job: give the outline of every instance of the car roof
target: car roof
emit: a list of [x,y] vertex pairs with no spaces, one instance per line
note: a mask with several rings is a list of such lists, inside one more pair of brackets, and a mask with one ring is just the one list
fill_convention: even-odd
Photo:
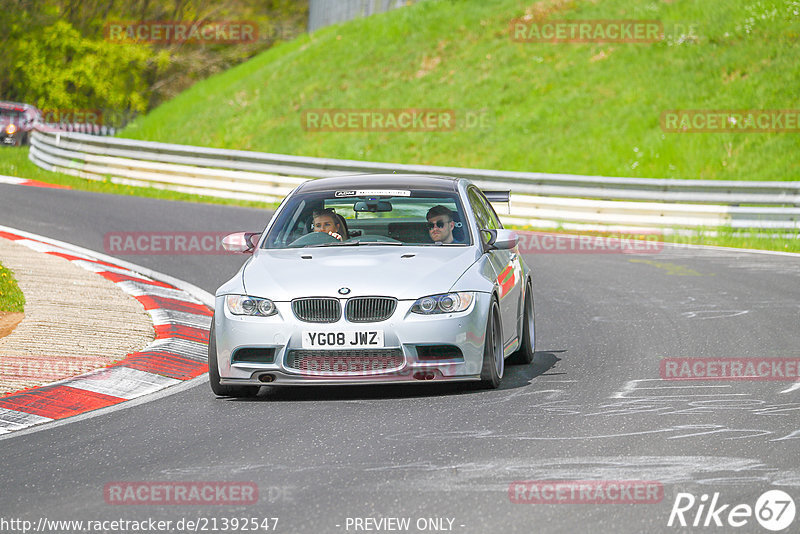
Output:
[[35,106],[29,105],[31,104],[22,103],[7,101],[0,101],[0,108],[5,109],[9,109],[19,111],[23,111],[32,109],[36,109]]
[[403,174],[365,174],[317,179],[305,182],[298,188],[297,192],[320,192],[340,189],[363,188],[379,188],[409,190],[421,190],[450,192],[457,191],[459,178],[443,176],[438,176]]

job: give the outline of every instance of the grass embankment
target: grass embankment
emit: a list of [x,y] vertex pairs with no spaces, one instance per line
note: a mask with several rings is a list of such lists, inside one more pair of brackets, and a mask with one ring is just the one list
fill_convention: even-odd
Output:
[[22,313],[24,310],[25,298],[16,281],[11,271],[0,264],[0,315],[7,313]]
[[[427,0],[410,7],[324,29],[272,49],[239,66],[201,82],[127,127],[122,136],[175,143],[362,160],[612,176],[755,180],[795,180],[800,178],[800,135],[789,133],[665,133],[659,124],[662,111],[678,109],[795,109],[800,91],[800,62],[796,61],[800,22],[800,4],[795,0],[664,1],[642,0],[545,0],[537,2],[514,0],[457,1]],[[472,110],[486,110],[486,126],[435,132],[316,132],[304,130],[301,119],[305,109],[442,108],[455,110],[458,116]],[[632,19],[659,20],[664,24],[665,40],[654,43],[528,43],[511,41],[509,21],[527,13],[542,20]]]
[[[483,1],[427,0],[410,7],[324,29],[276,47],[239,66],[201,82],[128,126],[122,137],[185,144],[359,160],[630,177],[759,180],[796,180],[800,178],[800,135],[789,133],[666,133],[659,124],[662,111],[676,109],[789,109],[797,107],[794,95],[800,94],[800,64],[796,60],[800,6],[797,0],[664,1],[640,0],[487,0]],[[396,109],[400,108],[452,109],[460,119],[470,112],[482,113],[483,125],[436,132],[317,132],[303,129],[303,111],[318,109]],[[535,20],[643,19],[663,22],[666,39],[655,43],[525,43],[512,41],[509,21],[528,14]],[[796,241],[752,237],[727,229],[718,229],[720,236],[679,237],[683,242],[796,251]],[[63,176],[58,182],[83,189],[177,199],[211,201],[202,197],[96,183]],[[54,181],[20,157],[18,164],[26,177]]]
[[0,147],[0,175],[10,176],[35,180],[58,185],[67,186],[73,189],[102,193],[137,196],[161,199],[254,207],[261,208],[275,208],[277,204],[219,198],[177,192],[149,187],[137,187],[112,183],[109,179],[101,180],[90,180],[66,174],[44,170],[31,162],[28,158],[28,147]]

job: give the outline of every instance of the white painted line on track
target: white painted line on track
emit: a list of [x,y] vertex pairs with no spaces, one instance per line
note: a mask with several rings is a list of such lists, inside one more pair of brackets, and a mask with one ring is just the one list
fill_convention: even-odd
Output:
[[796,382],[786,389],[781,391],[780,393],[789,393],[796,390],[800,389],[800,382]]
[[0,408],[0,420],[3,424],[3,433],[5,433],[46,422],[53,420],[50,418],[4,408]]
[[207,361],[208,348],[206,344],[200,343],[193,341],[177,338],[166,338],[155,340],[141,352],[154,351],[178,352],[189,358],[199,361]]
[[16,241],[17,243],[28,247],[36,251],[45,253],[52,252],[67,254],[84,258],[85,260],[90,261],[90,257],[82,253],[77,253],[66,248],[62,247],[54,246],[50,244],[41,242],[37,240],[27,239],[21,239]]
[[162,389],[152,394],[80,414],[63,419],[57,420],[51,420],[45,425],[38,425],[12,432],[0,435],[0,441],[7,439],[11,439],[22,436],[45,430],[49,430],[61,426],[112,413],[118,411],[161,399],[184,391],[209,382],[207,373],[189,380],[184,381],[172,387]]
[[74,260],[72,263],[81,267],[88,271],[96,273],[107,272],[112,272],[135,277],[141,276],[139,273],[125,268],[119,268],[113,267],[88,260]]
[[97,370],[77,378],[66,381],[65,385],[125,399],[133,399],[182,382],[181,380],[162,376],[147,372],[125,367],[121,366]]
[[[0,439],[6,439],[101,415],[119,409],[123,409],[168,396],[207,381],[207,375],[203,374],[189,380],[182,380],[125,366],[124,362],[119,365],[97,370],[80,376],[65,379],[45,386],[62,385],[127,401],[109,405],[64,418],[55,419],[8,408],[0,408]],[[131,276],[146,277],[175,286],[178,290],[132,281],[120,281],[115,284],[126,293],[138,296],[159,296],[194,304],[200,303],[213,308],[214,297],[198,287],[168,275],[74,245],[9,227],[0,226],[0,230],[20,237],[15,242],[44,253],[57,253],[84,259],[70,261],[85,269],[96,273],[113,272]],[[186,359],[201,362],[206,362],[207,344],[185,340],[178,337],[158,338],[140,352],[159,350],[178,355]],[[150,316],[159,318],[159,323],[153,325],[190,326],[206,330],[210,326],[211,316],[164,309],[151,309]],[[121,266],[117,268],[98,265],[97,260]]]
[[29,179],[25,179],[16,177],[6,176],[0,175],[0,183],[19,185],[26,183]]
[[160,308],[156,309],[147,310],[156,326],[171,324],[175,324],[200,329],[209,329],[211,322],[211,316],[196,314]]
[[185,291],[202,303],[213,309],[215,302],[214,296],[206,291],[190,283],[163,273],[142,266],[82,247],[17,229],[0,225],[0,230],[37,240],[44,241],[67,250],[70,255],[81,255],[121,266],[174,286]]
[[195,298],[188,299],[182,290],[178,290],[134,281],[122,281],[117,283],[120,288],[127,293],[133,296],[155,296],[174,299],[182,299],[191,302],[206,304]]
[[707,245],[685,244],[666,242],[662,245],[677,249],[682,248],[704,249],[712,251],[722,251],[746,253],[773,255],[800,258],[800,253],[752,249],[748,249]]

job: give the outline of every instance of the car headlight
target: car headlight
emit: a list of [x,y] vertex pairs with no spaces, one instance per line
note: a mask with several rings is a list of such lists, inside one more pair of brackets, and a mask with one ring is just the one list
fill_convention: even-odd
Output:
[[470,292],[457,292],[430,296],[418,299],[411,307],[412,312],[425,315],[458,312],[468,309],[474,299],[474,294]]
[[260,316],[264,317],[277,314],[277,309],[273,301],[265,298],[252,297],[244,295],[227,295],[225,299],[227,308],[229,312],[235,315],[239,315]]
[[17,130],[16,124],[10,123],[6,126],[6,134],[9,135],[13,135]]

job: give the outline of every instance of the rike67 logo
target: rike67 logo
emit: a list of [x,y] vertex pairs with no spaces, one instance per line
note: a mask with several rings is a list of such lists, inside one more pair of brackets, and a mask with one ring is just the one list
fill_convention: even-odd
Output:
[[709,498],[709,494],[704,494],[697,498],[694,494],[682,492],[677,494],[668,521],[668,526],[695,527],[740,527],[750,524],[753,517],[765,529],[775,532],[784,530],[793,522],[796,512],[795,503],[791,496],[780,490],[769,490],[758,497],[754,506],[744,503],[733,505],[720,502],[720,493],[716,492]]

